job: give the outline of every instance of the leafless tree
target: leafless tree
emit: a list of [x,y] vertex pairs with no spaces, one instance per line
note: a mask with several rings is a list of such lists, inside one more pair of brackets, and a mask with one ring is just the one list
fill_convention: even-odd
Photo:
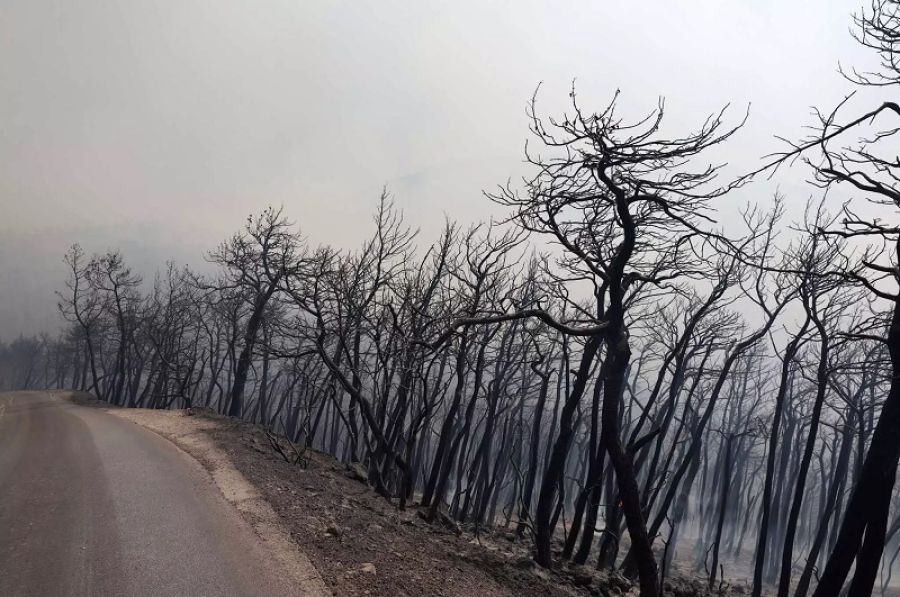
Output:
[[246,303],[246,321],[242,327],[242,342],[229,394],[228,415],[239,417],[242,413],[244,392],[254,350],[267,306],[272,298],[281,288],[287,277],[299,274],[304,260],[304,242],[292,225],[282,214],[282,209],[270,208],[259,215],[249,217],[245,228],[208,255],[208,259],[221,267],[221,278],[216,284],[217,289],[235,290]]

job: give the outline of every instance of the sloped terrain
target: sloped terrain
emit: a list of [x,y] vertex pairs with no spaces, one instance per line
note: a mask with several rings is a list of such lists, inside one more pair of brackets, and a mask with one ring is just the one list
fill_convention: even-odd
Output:
[[[550,596],[638,594],[635,586],[620,576],[601,574],[589,568],[564,568],[553,572],[538,568],[531,562],[527,539],[515,543],[508,531],[474,533],[450,524],[428,524],[414,505],[400,511],[366,484],[357,471],[324,454],[311,450],[304,451],[304,464],[289,464],[274,448],[263,427],[197,409],[191,414],[178,410],[109,409],[164,436],[196,458],[214,477],[221,476],[224,461],[239,474],[241,482],[232,487],[232,479],[215,479],[225,493],[239,494],[232,502],[255,527],[270,527],[268,510],[274,511],[278,525],[308,558],[329,590],[336,596]],[[681,579],[667,582],[664,593],[684,597],[709,594],[702,581]],[[108,408],[106,404],[80,394],[73,399],[87,405]],[[295,455],[284,441],[281,445],[289,458]],[[741,587],[729,587],[724,592],[739,594]]]
[[413,507],[401,512],[359,479],[357,474],[329,456],[308,450],[306,468],[285,462],[271,447],[262,428],[202,412],[199,417],[215,419],[219,424],[207,431],[240,471],[270,502],[336,595],[416,596],[421,595],[469,596],[474,595],[535,595],[558,596],[579,594],[566,577],[534,569],[523,546],[492,536],[478,539],[469,533],[458,534],[456,530],[426,523]]

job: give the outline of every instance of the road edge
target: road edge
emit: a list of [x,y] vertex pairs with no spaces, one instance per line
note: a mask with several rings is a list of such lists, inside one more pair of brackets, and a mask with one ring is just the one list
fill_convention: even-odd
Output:
[[114,408],[92,397],[74,396],[74,392],[65,392],[66,398],[78,404],[100,408],[112,415],[133,422],[165,439],[198,463],[207,472],[226,501],[237,510],[243,520],[247,522],[279,564],[304,595],[311,597],[333,597],[324,580],[312,562],[285,528],[276,512],[257,488],[244,477],[206,431],[217,427],[216,421],[203,417],[187,417],[183,411]]

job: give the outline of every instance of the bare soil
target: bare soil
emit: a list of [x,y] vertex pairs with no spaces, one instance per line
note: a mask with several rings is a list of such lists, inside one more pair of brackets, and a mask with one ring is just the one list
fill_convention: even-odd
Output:
[[[550,571],[532,565],[527,539],[515,543],[509,531],[483,532],[476,537],[469,529],[425,522],[414,505],[402,511],[368,486],[357,472],[325,454],[309,450],[304,453],[305,465],[288,464],[272,447],[262,427],[197,409],[190,416],[184,411],[149,411],[141,409],[108,409],[145,426],[174,442],[205,465],[225,495],[260,533],[265,542],[292,542],[312,566],[296,565],[294,570],[324,584],[322,593],[343,596],[417,597],[426,595],[464,597],[512,596],[637,595],[636,587],[620,576],[597,572],[589,568],[565,567]],[[674,580],[667,582],[665,593],[681,596],[710,594],[699,581]],[[84,395],[73,395],[73,400],[86,405],[108,408],[107,404]]]
[[261,427],[203,412],[198,416],[219,423],[207,432],[238,469],[264,495],[336,596],[439,596],[563,596],[585,594],[574,586],[571,578],[534,568],[524,547],[496,537],[483,537],[479,540],[469,533],[458,534],[454,529],[426,523],[413,507],[402,512],[359,479],[359,474],[324,454],[308,450],[306,468],[285,462],[270,446]]

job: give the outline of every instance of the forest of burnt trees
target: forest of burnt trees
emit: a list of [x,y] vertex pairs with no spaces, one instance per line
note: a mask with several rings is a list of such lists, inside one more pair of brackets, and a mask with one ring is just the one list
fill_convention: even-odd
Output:
[[[845,104],[818,114],[811,134],[742,179],[724,179],[716,152],[743,125],[722,111],[680,135],[663,134],[664,105],[635,122],[618,118],[617,97],[597,112],[579,104],[574,93],[568,114],[548,118],[531,102],[530,179],[488,194],[506,216],[501,222],[468,226],[449,222],[431,243],[408,227],[386,193],[376,205],[371,236],[353,251],[311,246],[282,209],[268,208],[206,256],[214,275],[168,265],[150,281],[133,272],[119,252],[90,256],[75,245],[64,259],[70,273],[58,303],[67,325],[59,337],[22,338],[0,347],[0,387],[81,389],[120,406],[152,408],[202,407],[257,423],[360,469],[378,492],[401,508],[419,507],[428,521],[461,523],[477,531],[501,527],[533,547],[535,563],[548,567],[564,562],[621,570],[652,597],[675,565],[705,576],[712,587],[735,574],[752,578],[753,595],[867,595],[890,584],[892,566],[900,557],[900,503],[893,489],[900,447],[900,227],[891,223],[900,209],[900,105],[889,100],[856,114]],[[857,16],[855,35],[881,59],[878,70],[844,72],[849,85],[890,90],[900,84],[900,1],[880,0]],[[811,196],[764,198],[744,210],[741,229],[725,230],[713,210],[779,168],[805,171]],[[785,204],[804,214],[797,222],[784,219]]]

